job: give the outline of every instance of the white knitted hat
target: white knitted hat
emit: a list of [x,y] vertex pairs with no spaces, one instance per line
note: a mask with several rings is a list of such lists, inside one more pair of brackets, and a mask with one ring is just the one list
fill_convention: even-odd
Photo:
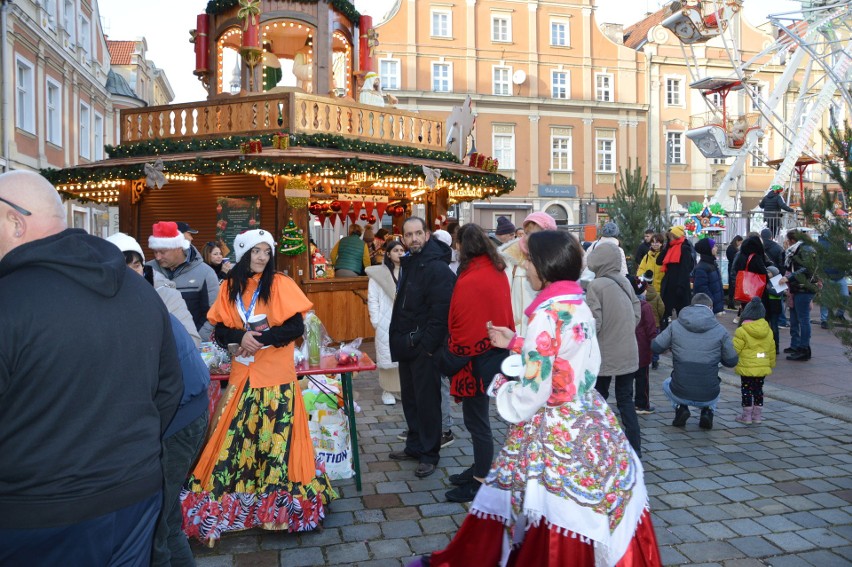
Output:
[[190,243],[179,230],[176,222],[162,221],[153,225],[153,233],[149,238],[149,247],[153,250],[164,250],[180,248],[187,250],[190,246]]
[[271,233],[262,229],[245,231],[237,236],[234,241],[234,249],[236,261],[240,261],[244,253],[250,250],[259,243],[265,242],[272,248],[273,254],[275,249],[275,243]]
[[134,238],[122,232],[118,232],[106,238],[106,240],[118,247],[121,252],[126,252],[130,251],[138,253],[144,263],[145,257],[142,248]]

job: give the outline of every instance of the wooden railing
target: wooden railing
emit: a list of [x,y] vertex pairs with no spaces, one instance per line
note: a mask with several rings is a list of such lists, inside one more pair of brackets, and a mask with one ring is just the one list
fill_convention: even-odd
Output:
[[230,135],[253,135],[278,132],[287,128],[291,133],[331,134],[356,138],[367,141],[398,144],[436,150],[444,149],[444,125],[441,119],[393,108],[364,105],[348,99],[316,96],[299,92],[280,93],[216,99],[208,101],[134,109],[121,110],[121,144],[159,139],[183,140]]

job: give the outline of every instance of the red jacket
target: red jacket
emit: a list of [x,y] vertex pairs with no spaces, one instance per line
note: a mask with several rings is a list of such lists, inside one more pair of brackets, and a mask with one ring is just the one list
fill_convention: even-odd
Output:
[[648,367],[651,363],[652,354],[651,349],[651,341],[656,337],[658,333],[653,310],[649,303],[643,299],[640,300],[641,312],[641,319],[635,330],[639,355],[639,368],[643,368]]

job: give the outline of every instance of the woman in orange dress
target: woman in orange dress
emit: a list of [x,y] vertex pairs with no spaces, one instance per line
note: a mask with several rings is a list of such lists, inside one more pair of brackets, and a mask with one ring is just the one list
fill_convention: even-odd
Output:
[[295,371],[293,341],[304,334],[303,314],[313,306],[292,279],[274,270],[274,241],[269,231],[253,230],[237,235],[234,245],[237,262],[222,285],[218,298],[208,313],[208,320],[215,325],[215,337],[220,346],[236,348],[228,387],[221,403],[221,415],[214,417],[211,436],[181,495],[185,534],[213,543],[224,532],[260,527],[272,530],[305,531],[315,529],[323,519],[327,505],[337,497],[321,464],[316,461],[308,427],[308,421]]

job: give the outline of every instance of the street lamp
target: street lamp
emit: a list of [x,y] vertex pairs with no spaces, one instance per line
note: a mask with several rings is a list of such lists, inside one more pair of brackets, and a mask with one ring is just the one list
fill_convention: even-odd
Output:
[[670,170],[673,147],[673,143],[672,139],[667,137],[666,148],[665,174],[666,178],[666,201],[665,205],[666,223],[670,223]]

